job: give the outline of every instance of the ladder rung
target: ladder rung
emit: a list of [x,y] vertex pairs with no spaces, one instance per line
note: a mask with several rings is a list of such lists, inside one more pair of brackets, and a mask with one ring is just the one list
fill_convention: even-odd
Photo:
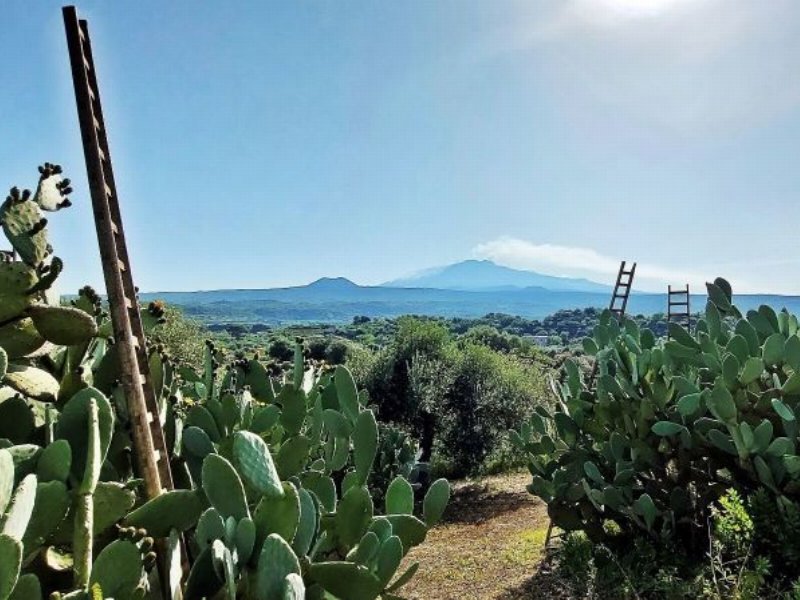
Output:
[[106,195],[109,197],[113,197],[113,192],[109,185],[106,183],[104,183]]
[[95,115],[94,117],[93,115],[93,122],[94,126],[97,131],[102,131],[102,126],[100,122]]
[[118,227],[116,223],[112,220],[111,219],[110,223],[112,231],[115,235],[118,235],[119,233]]
[[84,55],[83,60],[83,65],[87,72],[91,71],[92,69],[91,65],[87,58]]
[[118,269],[122,272],[126,271],[126,267],[125,263],[121,260],[118,259]]

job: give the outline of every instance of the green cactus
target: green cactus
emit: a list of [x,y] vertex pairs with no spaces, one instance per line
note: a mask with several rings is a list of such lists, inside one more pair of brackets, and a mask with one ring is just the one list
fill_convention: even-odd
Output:
[[[710,507],[724,488],[731,484],[718,474],[728,472],[740,490],[765,486],[778,497],[796,498],[800,489],[797,469],[795,441],[798,431],[795,415],[800,399],[800,347],[796,317],[785,311],[777,313],[765,305],[744,315],[733,305],[730,285],[721,278],[708,285],[709,303],[693,334],[671,323],[669,341],[659,340],[648,330],[640,331],[633,321],[625,318],[619,323],[607,311],[584,346],[597,356],[598,376],[592,388],[572,362],[567,361],[558,390],[561,406],[554,412],[541,410],[509,436],[513,444],[528,456],[533,478],[528,490],[546,500],[552,521],[564,529],[583,529],[593,538],[604,538],[603,521],[613,520],[623,529],[642,529],[654,536],[680,536],[680,532],[704,523]],[[704,527],[682,538],[696,540],[702,548]]]
[[129,540],[115,540],[105,547],[98,555],[92,566],[89,586],[99,585],[103,593],[103,597],[124,599],[125,598],[134,598],[135,590],[141,586],[145,577],[145,572],[142,549],[135,543]]
[[101,440],[100,413],[97,400],[93,397],[89,397],[86,406],[86,454],[84,460],[84,474],[77,491],[75,510],[73,553],[74,557],[74,575],[76,588],[85,590],[89,589],[92,562],[93,548],[94,507],[92,497],[99,479],[104,452]]
[[94,319],[81,309],[65,306],[32,305],[24,313],[31,318],[36,329],[44,339],[55,344],[68,346],[86,343],[98,333],[97,325]]
[[18,540],[3,533],[0,533],[0,600],[5,600],[10,597],[16,585],[20,573],[20,569],[22,561],[22,543]]
[[203,511],[204,505],[203,501],[194,490],[172,490],[163,493],[151,499],[127,515],[123,521],[126,526],[146,529],[154,537],[166,537],[172,529],[184,531],[195,525]]

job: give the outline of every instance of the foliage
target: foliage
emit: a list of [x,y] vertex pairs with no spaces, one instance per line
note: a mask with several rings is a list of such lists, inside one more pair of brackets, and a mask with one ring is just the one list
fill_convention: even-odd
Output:
[[573,362],[567,361],[558,389],[560,400],[558,411],[541,410],[511,436],[519,449],[528,455],[533,478],[529,490],[545,500],[552,520],[566,530],[584,530],[592,539],[603,540],[603,520],[613,520],[624,530],[640,530],[655,538],[677,539],[694,552],[703,551],[706,518],[712,505],[730,485],[745,493],[765,486],[781,504],[799,495],[800,461],[794,450],[798,431],[795,414],[800,396],[800,341],[797,318],[784,311],[776,313],[766,305],[744,317],[731,303],[730,285],[723,279],[707,285],[710,299],[693,335],[678,325],[670,325],[671,339],[657,341],[655,335],[629,319],[619,322],[607,312],[583,345],[598,363],[596,386],[585,380]]
[[421,461],[434,463],[437,470],[456,476],[474,473],[486,465],[488,456],[498,457],[507,428],[528,415],[537,398],[546,403],[548,393],[544,380],[542,363],[495,351],[471,338],[452,338],[438,320],[407,317],[397,321],[397,329],[389,346],[379,353],[367,375],[365,385],[378,408],[378,416],[382,421],[401,424],[420,439]]
[[[184,597],[301,598],[387,598],[414,575],[416,563],[397,578],[395,574],[408,550],[424,540],[428,528],[440,519],[449,498],[449,484],[441,479],[429,487],[416,517],[413,486],[399,474],[388,483],[383,509],[375,506],[368,485],[377,454],[396,447],[398,439],[382,440],[372,411],[346,367],[320,369],[305,360],[300,344],[292,349],[293,370],[275,379],[257,358],[236,357],[222,373],[223,354],[209,342],[197,358],[197,327],[187,322],[168,326],[163,305],[154,301],[140,313],[150,344],[145,344],[155,396],[176,489],[145,499],[134,463],[129,409],[122,388],[111,324],[96,293],[86,287],[66,306],[49,292],[62,267],[47,242],[47,224],[40,211],[67,207],[68,180],[61,181],[59,167],[44,165],[36,194],[14,190],[0,209],[3,228],[16,254],[5,253],[0,264],[0,587],[0,598],[140,598],[161,593],[152,584],[175,590],[181,585]],[[180,584],[180,569],[165,563],[160,580],[150,574],[156,562],[155,540],[161,537],[164,557],[177,556],[183,533],[193,559],[188,580]],[[382,455],[381,472],[391,473],[395,463]],[[179,364],[165,351],[168,345],[182,359]],[[403,471],[405,453],[395,461]]]
[[200,369],[202,365],[204,346],[208,335],[204,327],[198,322],[185,316],[180,309],[172,306],[165,306],[165,320],[158,329],[154,331],[153,341],[162,345],[167,353],[178,363],[194,369]]

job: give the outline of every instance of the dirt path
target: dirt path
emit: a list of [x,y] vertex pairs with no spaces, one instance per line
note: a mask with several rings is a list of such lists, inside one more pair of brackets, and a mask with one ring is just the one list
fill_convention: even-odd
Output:
[[402,597],[416,600],[491,599],[553,598],[557,596],[546,568],[540,568],[548,522],[545,504],[526,492],[525,487],[531,478],[524,473],[490,477],[472,481],[459,482],[454,485],[454,493],[442,524],[430,531],[424,544],[414,549],[405,560],[421,562],[420,568],[413,580],[402,589]]

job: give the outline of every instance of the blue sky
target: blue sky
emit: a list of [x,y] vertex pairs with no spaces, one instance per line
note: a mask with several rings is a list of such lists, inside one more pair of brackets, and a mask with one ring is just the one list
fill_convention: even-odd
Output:
[[[89,19],[134,273],[142,290],[181,290],[302,284],[322,276],[345,276],[364,284],[378,283],[427,267],[469,258],[488,258],[510,266],[609,281],[620,258],[639,261],[640,287],[654,289],[726,275],[737,290],[800,293],[800,253],[796,239],[800,213],[800,68],[800,4],[787,0],[710,0],[414,1],[398,2],[83,2],[78,8]],[[5,36],[0,71],[5,91],[0,97],[0,184],[33,187],[38,163],[61,162],[75,183],[74,207],[51,218],[55,252],[67,262],[61,291],[102,284],[58,2],[12,0],[4,5]]]

